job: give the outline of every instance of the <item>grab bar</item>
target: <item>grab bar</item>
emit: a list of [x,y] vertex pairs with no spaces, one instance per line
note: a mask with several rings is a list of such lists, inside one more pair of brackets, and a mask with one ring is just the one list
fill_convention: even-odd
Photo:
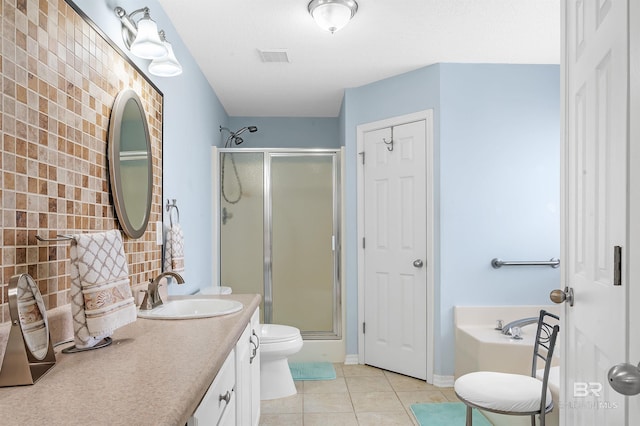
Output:
[[548,261],[504,261],[498,258],[491,259],[491,265],[495,270],[503,266],[549,266],[553,268],[558,268],[560,264],[560,259],[553,258]]

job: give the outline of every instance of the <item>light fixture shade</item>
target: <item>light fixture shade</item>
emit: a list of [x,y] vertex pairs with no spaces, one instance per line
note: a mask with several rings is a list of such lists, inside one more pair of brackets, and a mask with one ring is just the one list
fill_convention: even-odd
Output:
[[133,42],[131,43],[130,50],[134,55],[144,59],[153,59],[160,58],[167,55],[167,50],[160,38],[158,34],[158,29],[156,24],[149,16],[147,12],[145,15],[137,24],[137,34]]
[[332,33],[339,30],[344,27],[355,14],[358,8],[357,3],[353,0],[312,0],[308,6],[309,12],[320,27]]
[[151,74],[162,77],[171,77],[179,75],[182,73],[182,67],[175,56],[171,44],[165,41],[163,43],[167,51],[167,55],[161,58],[153,60],[150,64],[148,69]]

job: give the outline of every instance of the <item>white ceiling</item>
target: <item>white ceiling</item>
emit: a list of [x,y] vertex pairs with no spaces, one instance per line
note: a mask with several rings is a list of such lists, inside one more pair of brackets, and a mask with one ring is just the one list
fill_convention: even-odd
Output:
[[[320,29],[307,12],[308,0],[158,0],[168,15],[230,116],[335,117],[339,114],[344,89],[360,86],[436,63],[445,62],[467,63],[556,64],[560,62],[560,0],[358,0],[359,10],[347,26],[333,35]],[[266,50],[286,49],[290,63],[262,63],[257,49]]]

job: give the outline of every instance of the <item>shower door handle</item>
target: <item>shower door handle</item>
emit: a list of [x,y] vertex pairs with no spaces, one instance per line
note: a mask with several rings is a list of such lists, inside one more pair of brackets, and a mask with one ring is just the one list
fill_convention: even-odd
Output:
[[417,268],[422,268],[423,266],[424,265],[422,260],[421,259],[417,259],[413,261],[413,266]]

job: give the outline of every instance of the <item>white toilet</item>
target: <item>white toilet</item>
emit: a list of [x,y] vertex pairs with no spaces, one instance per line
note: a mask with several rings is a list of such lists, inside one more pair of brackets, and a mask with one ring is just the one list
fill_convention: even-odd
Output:
[[272,324],[262,324],[261,328],[260,351],[260,374],[261,400],[270,400],[295,395],[297,391],[289,367],[287,358],[296,353],[303,347],[303,341],[299,329],[294,327],[284,325]]
[[224,286],[211,286],[213,287],[208,287],[200,289],[200,294],[207,295],[227,295],[232,293],[232,289],[230,287]]

